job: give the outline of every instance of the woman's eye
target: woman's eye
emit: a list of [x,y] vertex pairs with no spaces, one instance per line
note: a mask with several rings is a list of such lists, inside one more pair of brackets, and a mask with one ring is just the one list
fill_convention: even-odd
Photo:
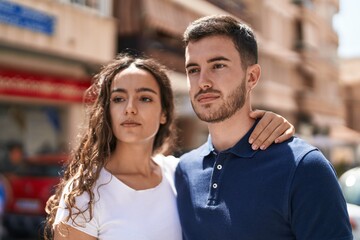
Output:
[[142,97],[139,99],[143,102],[152,102],[152,99],[148,97]]
[[193,69],[188,69],[187,72],[189,74],[193,74],[199,72],[199,70],[195,68],[191,68]]
[[111,101],[115,103],[117,103],[125,101],[124,98],[118,97],[114,97],[114,99],[113,97]]

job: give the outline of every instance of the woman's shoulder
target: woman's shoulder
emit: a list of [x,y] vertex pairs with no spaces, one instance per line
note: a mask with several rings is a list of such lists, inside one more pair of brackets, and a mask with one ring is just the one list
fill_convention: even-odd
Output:
[[[95,198],[98,198],[98,191],[93,191],[93,189],[95,189],[100,186],[105,185],[111,181],[111,178],[110,173],[108,173],[103,167],[100,171],[98,179],[95,182],[92,188],[92,192],[93,192]],[[62,194],[62,198],[65,198],[68,194],[73,193],[74,189],[74,186],[78,184],[77,182],[81,180],[74,177],[73,178],[69,180],[65,186],[64,186]],[[86,206],[89,201],[90,197],[88,192],[84,191],[80,194],[76,194],[75,200],[76,198],[77,203],[84,203]]]
[[[76,180],[72,179],[64,186],[60,201],[60,207],[66,207],[65,204],[65,200],[69,194],[74,194],[74,184],[76,184]],[[88,193],[87,192],[83,192],[80,194],[76,194],[76,198],[75,196],[77,207],[79,207],[81,209],[86,206],[89,201],[90,197]]]

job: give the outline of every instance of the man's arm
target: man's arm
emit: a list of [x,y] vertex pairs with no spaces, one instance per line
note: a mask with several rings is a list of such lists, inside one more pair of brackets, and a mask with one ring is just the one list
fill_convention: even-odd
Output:
[[252,144],[252,148],[255,150],[259,149],[264,150],[273,143],[280,143],[290,138],[294,135],[295,131],[294,126],[283,117],[270,111],[259,110],[255,110],[250,113],[250,117],[255,118],[253,119],[261,118],[259,122],[254,130],[251,134],[249,138],[249,143]]
[[320,151],[315,150],[306,154],[299,162],[296,169],[295,174],[291,182],[288,201],[289,203],[290,216],[289,220],[295,236],[299,240],[349,240],[353,239],[345,200],[338,182],[336,174],[330,162],[324,157]]

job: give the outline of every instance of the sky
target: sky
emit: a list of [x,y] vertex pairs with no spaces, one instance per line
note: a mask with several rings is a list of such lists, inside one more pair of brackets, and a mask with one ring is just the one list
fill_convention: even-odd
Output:
[[338,13],[334,17],[333,22],[335,31],[338,33],[339,39],[339,45],[338,52],[340,57],[347,58],[360,57],[360,0],[339,0],[340,4],[340,9]]

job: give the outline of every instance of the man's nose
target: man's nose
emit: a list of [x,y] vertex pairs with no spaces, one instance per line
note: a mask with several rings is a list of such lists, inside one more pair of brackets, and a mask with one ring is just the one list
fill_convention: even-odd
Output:
[[201,89],[205,89],[212,88],[213,84],[208,74],[204,71],[203,70],[200,74],[199,81],[199,86]]

